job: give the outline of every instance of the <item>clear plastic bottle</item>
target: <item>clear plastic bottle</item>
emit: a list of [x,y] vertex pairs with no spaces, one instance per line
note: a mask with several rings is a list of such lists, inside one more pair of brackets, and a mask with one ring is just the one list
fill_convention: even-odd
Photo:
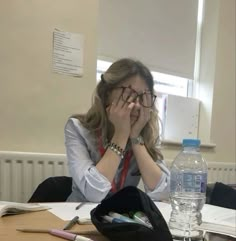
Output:
[[170,167],[171,177],[170,198],[172,209],[169,225],[170,230],[173,236],[174,240],[184,240],[188,241],[197,240],[201,240],[204,232],[195,229],[202,221],[201,211],[206,199],[207,171],[207,165],[200,152],[200,139],[184,139],[182,143],[183,149],[176,157],[172,164],[171,169]]

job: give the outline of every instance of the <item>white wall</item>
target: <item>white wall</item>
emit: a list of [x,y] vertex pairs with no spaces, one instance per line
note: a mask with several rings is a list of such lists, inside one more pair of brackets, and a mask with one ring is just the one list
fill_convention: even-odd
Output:
[[[66,121],[69,116],[74,113],[86,111],[90,104],[91,95],[96,83],[96,65],[97,33],[98,0],[58,0],[54,1],[42,0],[34,0],[30,1],[16,0],[0,1],[0,29],[1,33],[0,38],[0,150],[64,153],[64,136],[63,129]],[[55,28],[65,31],[83,34],[85,38],[84,55],[84,75],[81,79],[52,73],[52,35]]]
[[236,110],[235,105],[236,104],[235,97],[235,69],[236,65],[235,58],[236,48],[235,50],[236,37],[236,22],[235,18],[236,2],[235,0],[220,1],[220,2],[219,20],[218,29],[219,29],[217,46],[215,76],[214,88],[211,133],[211,139],[217,144],[216,148],[217,160],[236,162],[235,155],[235,150],[236,146],[235,141],[236,132],[235,127]]

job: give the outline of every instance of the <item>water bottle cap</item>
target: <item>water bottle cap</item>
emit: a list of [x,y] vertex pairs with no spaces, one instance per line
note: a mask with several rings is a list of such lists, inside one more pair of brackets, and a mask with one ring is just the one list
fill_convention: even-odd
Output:
[[182,144],[183,147],[199,147],[200,145],[200,139],[183,139]]

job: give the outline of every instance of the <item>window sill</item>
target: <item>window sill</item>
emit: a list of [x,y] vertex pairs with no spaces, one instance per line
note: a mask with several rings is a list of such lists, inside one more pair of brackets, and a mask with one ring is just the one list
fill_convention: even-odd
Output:
[[[160,142],[164,145],[169,146],[182,146],[182,142],[169,140],[163,140]],[[199,146],[206,148],[212,149],[216,147],[216,144],[214,143],[201,143],[201,145]]]

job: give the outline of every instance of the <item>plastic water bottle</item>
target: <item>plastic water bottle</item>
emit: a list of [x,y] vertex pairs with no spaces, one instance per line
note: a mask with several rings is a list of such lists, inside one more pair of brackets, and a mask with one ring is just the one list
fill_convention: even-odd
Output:
[[207,165],[200,152],[200,139],[184,139],[182,143],[183,149],[176,157],[172,164],[171,169],[170,167],[171,176],[170,199],[172,210],[169,222],[169,227],[172,234],[174,240],[184,240],[188,241],[197,240],[202,240],[203,232],[196,229],[201,224],[202,220],[201,211],[205,202],[206,198],[207,174]]

